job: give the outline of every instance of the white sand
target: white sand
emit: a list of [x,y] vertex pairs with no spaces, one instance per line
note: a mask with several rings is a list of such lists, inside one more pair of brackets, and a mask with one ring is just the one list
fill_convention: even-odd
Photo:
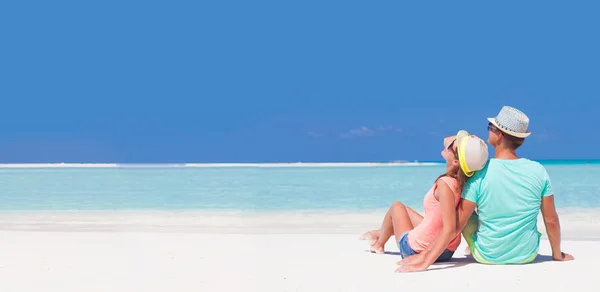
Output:
[[[548,242],[544,239],[538,263],[518,266],[489,266],[478,264],[463,256],[464,242],[456,255],[453,263],[435,265],[423,273],[401,274],[393,273],[400,256],[395,254],[376,255],[366,252],[368,243],[357,239],[365,226],[376,227],[380,222],[362,222],[369,217],[379,221],[377,214],[295,215],[248,216],[199,213],[176,214],[156,212],[136,213],[85,213],[78,212],[29,214],[3,213],[0,217],[0,291],[268,291],[430,291],[435,288],[453,292],[463,288],[499,291],[503,289],[547,291],[598,291],[600,254],[600,241],[563,240],[563,249],[576,257],[576,261],[560,263],[549,260],[550,250]],[[563,219],[566,233],[579,233],[586,226],[578,227],[567,219]],[[393,253],[398,251],[391,239],[386,248]],[[345,226],[338,225],[340,219],[356,218]],[[280,222],[268,223],[267,217]]]

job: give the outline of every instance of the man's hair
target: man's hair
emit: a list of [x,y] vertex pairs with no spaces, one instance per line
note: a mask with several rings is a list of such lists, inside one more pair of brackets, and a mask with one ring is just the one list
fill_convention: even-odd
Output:
[[520,138],[513,136],[510,135],[506,133],[502,133],[503,135],[503,142],[504,146],[513,150],[517,150],[524,142],[525,139],[524,138]]

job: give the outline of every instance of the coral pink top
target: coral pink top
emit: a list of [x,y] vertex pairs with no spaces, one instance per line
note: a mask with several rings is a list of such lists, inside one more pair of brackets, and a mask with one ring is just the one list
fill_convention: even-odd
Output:
[[[413,250],[419,253],[426,249],[429,244],[435,239],[443,227],[440,203],[435,197],[434,194],[437,183],[427,192],[424,198],[424,217],[421,223],[408,233],[408,243]],[[458,181],[451,177],[446,176],[439,178],[447,183],[449,187],[453,190],[455,199],[455,208],[458,204],[462,190],[458,190]],[[459,232],[450,242],[447,248],[451,251],[455,251],[461,243],[461,235]]]

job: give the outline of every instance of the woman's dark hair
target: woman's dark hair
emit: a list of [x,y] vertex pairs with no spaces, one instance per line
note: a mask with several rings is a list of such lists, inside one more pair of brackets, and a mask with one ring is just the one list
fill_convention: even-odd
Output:
[[[459,169],[458,173],[446,173],[442,174],[436,178],[435,183],[441,178],[447,176],[454,178],[458,181],[458,185],[457,187],[459,191],[462,191],[465,184],[469,178],[465,174],[459,166]],[[454,151],[453,152],[455,157],[458,161],[458,152]]]

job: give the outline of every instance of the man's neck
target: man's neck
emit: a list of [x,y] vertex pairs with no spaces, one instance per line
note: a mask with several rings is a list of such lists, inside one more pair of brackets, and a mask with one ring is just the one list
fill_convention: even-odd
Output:
[[516,154],[515,150],[509,149],[499,146],[495,149],[495,154],[494,158],[498,159],[511,160],[519,159],[519,158]]

